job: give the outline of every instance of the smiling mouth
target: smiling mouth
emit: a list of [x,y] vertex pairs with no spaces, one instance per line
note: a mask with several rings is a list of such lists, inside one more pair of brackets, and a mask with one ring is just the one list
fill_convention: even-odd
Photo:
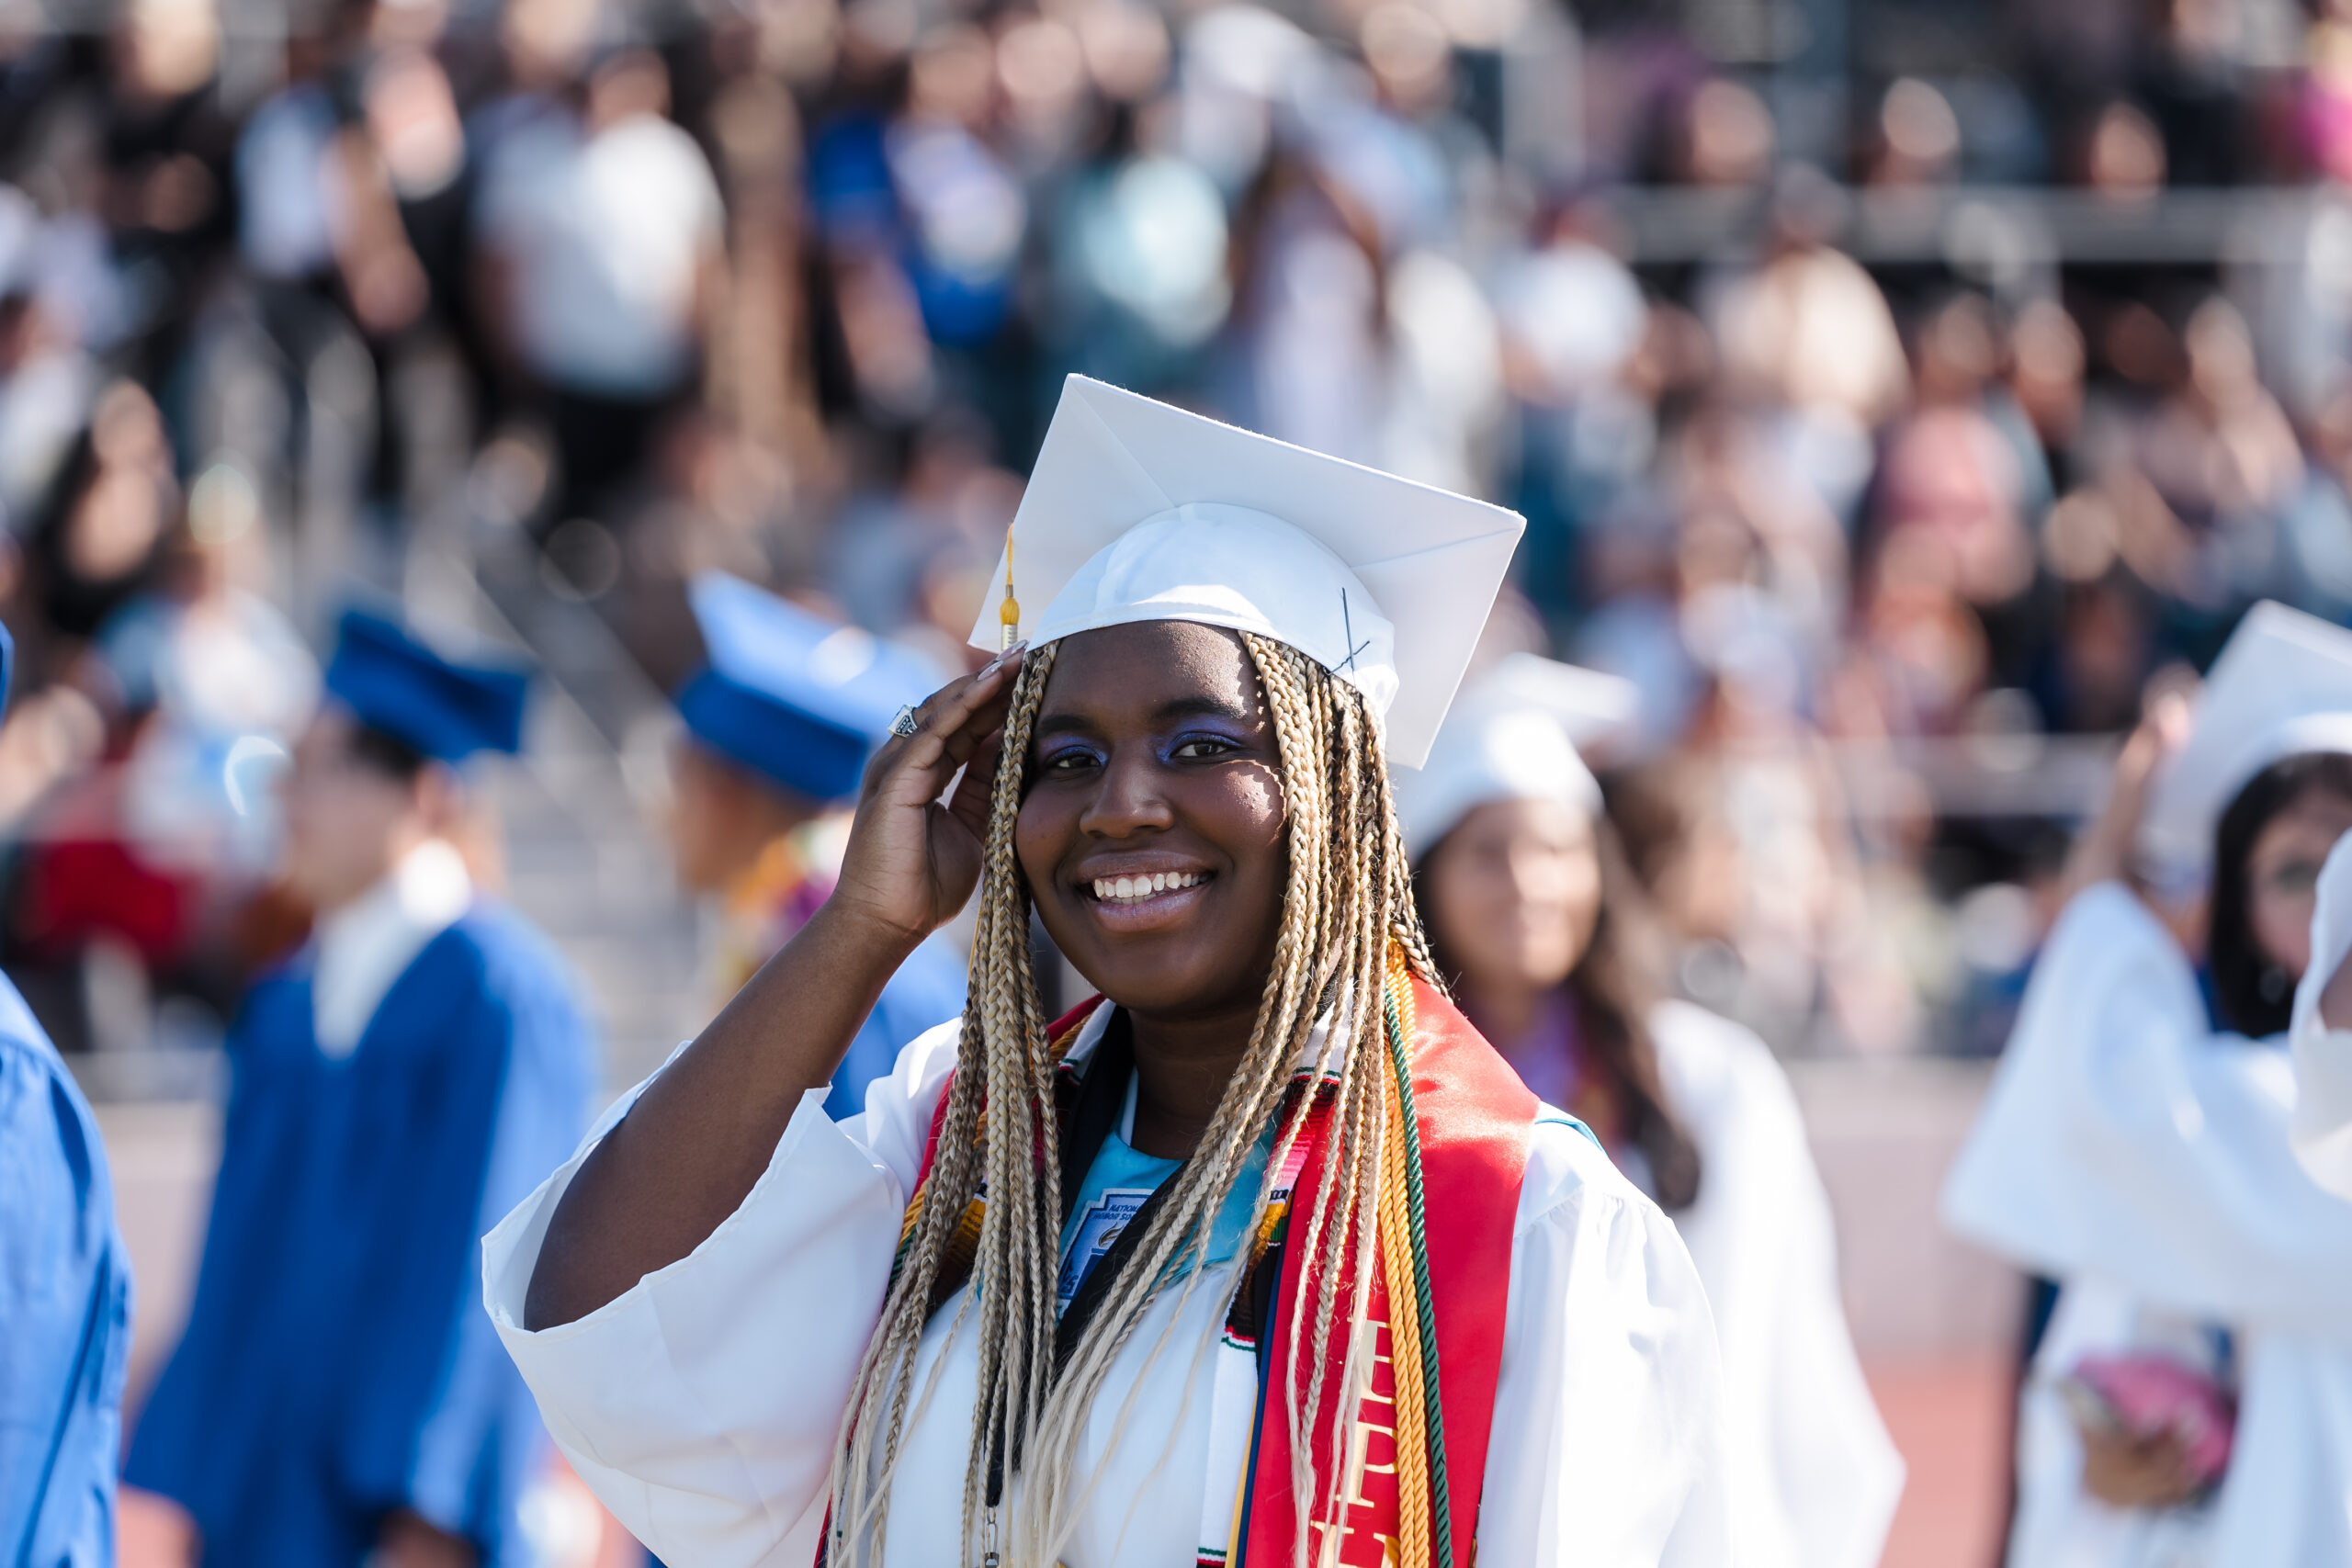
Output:
[[1098,903],[1112,907],[1133,907],[1167,895],[1200,886],[1210,880],[1207,873],[1156,874],[1112,878],[1095,878],[1090,885],[1091,895]]

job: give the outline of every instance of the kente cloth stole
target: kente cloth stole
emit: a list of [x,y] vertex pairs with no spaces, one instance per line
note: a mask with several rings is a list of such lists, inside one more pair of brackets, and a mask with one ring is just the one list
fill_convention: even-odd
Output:
[[[1304,1415],[1313,1450],[1310,1533],[1315,1568],[1468,1568],[1472,1558],[1506,1323],[1512,1235],[1538,1103],[1508,1065],[1448,1001],[1391,955],[1384,1020],[1389,1059],[1408,1070],[1383,1075],[1390,1133],[1384,1140],[1374,1267],[1366,1314],[1351,1331],[1336,1326],[1326,1352],[1321,1409]],[[1303,1303],[1311,1315],[1320,1282],[1319,1268],[1298,1292],[1290,1210],[1294,1193],[1314,1194],[1322,1177],[1327,1078],[1305,1129],[1285,1156],[1212,1359],[1210,1450],[1196,1560],[1201,1568],[1287,1568],[1297,1529],[1287,1405],[1292,1314]],[[973,1199],[949,1247],[933,1311],[968,1279],[985,1199]],[[915,1231],[946,1110],[944,1091],[901,1230],[901,1262]],[[1363,1393],[1341,1456],[1330,1453],[1330,1432],[1352,1370]],[[1096,997],[1055,1022],[1047,1037],[1058,1054],[1102,1002]],[[1312,1316],[1300,1329],[1300,1350],[1313,1355]],[[1340,1259],[1343,1281],[1352,1266],[1352,1241]],[[1296,1397],[1304,1403],[1308,1379],[1302,1369]],[[1416,1137],[1399,1137],[1408,1111]]]

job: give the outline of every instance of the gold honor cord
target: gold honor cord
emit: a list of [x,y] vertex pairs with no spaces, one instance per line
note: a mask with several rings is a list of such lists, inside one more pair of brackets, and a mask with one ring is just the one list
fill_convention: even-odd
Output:
[[[1384,1018],[1391,1063],[1391,1133],[1402,1134],[1384,1141],[1397,1148],[1402,1181],[1393,1183],[1387,1159],[1383,1158],[1381,1227],[1408,1245],[1383,1251],[1388,1259],[1392,1352],[1398,1408],[1397,1445],[1401,1544],[1426,1541],[1428,1568],[1453,1568],[1454,1557],[1441,1390],[1418,1130],[1410,1073],[1410,1044],[1416,1027],[1411,972],[1401,945],[1391,942],[1384,993]],[[1404,1393],[1408,1378],[1419,1390],[1423,1443],[1408,1446]],[[1419,1497],[1426,1529],[1416,1533],[1405,1522]],[[1401,1292],[1396,1287],[1399,1263],[1409,1268],[1410,1284]],[[1405,1345],[1408,1335],[1414,1343],[1416,1366],[1408,1370]],[[1410,1303],[1409,1316],[1399,1302]],[[1393,1196],[1401,1186],[1401,1203]],[[1417,1470],[1416,1484],[1407,1480]]]
[[1394,1075],[1384,1075],[1385,1129],[1379,1181],[1378,1247],[1385,1287],[1394,1404],[1394,1439],[1397,1510],[1398,1568],[1430,1568],[1430,1492],[1419,1306],[1413,1277],[1405,1147],[1408,1133]]

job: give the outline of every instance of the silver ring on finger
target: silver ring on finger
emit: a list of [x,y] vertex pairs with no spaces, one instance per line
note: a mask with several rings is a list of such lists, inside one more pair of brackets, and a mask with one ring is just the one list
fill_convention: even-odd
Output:
[[888,726],[891,734],[903,738],[911,738],[919,732],[920,725],[915,707],[911,705],[901,705]]

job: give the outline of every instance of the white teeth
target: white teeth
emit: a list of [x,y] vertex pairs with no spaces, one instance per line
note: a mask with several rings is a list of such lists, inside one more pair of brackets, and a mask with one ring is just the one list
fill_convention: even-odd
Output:
[[1135,901],[1150,897],[1164,892],[1180,890],[1198,885],[1202,879],[1197,874],[1151,874],[1140,876],[1093,879],[1092,889],[1098,900],[1110,901],[1115,900]]

